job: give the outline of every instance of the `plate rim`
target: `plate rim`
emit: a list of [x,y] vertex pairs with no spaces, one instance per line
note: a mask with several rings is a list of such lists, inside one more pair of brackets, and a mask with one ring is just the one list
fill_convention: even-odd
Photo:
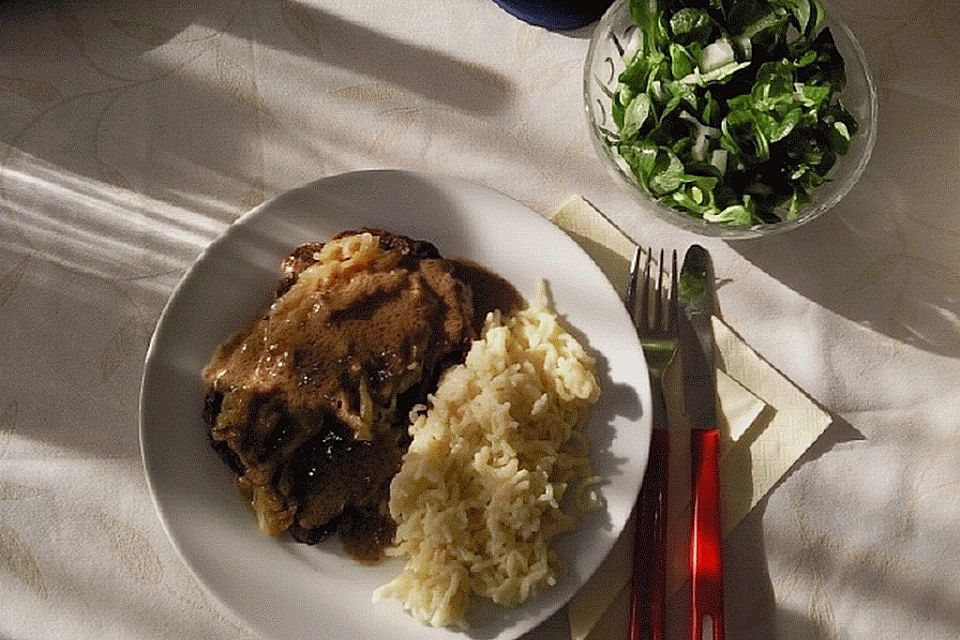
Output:
[[[270,629],[265,629],[225,600],[213,589],[184,552],[181,542],[171,529],[170,517],[160,500],[151,469],[156,467],[156,461],[151,462],[146,443],[146,425],[145,399],[148,382],[156,373],[150,365],[158,356],[158,337],[170,319],[171,309],[180,296],[186,284],[217,248],[228,242],[238,229],[282,198],[287,198],[316,189],[319,184],[376,174],[420,179],[454,190],[465,187],[492,194],[505,199],[546,223],[555,227],[564,236],[568,238],[577,251],[600,271],[607,286],[619,298],[619,294],[597,263],[570,235],[551,220],[515,198],[489,186],[460,176],[430,171],[384,168],[354,170],[323,176],[277,193],[243,213],[227,225],[196,257],[171,291],[156,321],[145,353],[138,397],[138,438],[141,462],[152,505],[166,537],[177,553],[179,561],[185,566],[195,581],[211,599],[250,629],[269,638],[277,637]],[[545,607],[543,614],[529,620],[521,620],[511,627],[503,640],[514,639],[538,628],[570,602],[578,591],[574,589],[568,598],[559,600]],[[638,453],[641,471],[636,482],[628,486],[634,499],[638,494],[647,465],[652,428],[649,412],[643,409],[641,415],[632,421],[639,426],[642,446]],[[650,392],[648,376],[642,376],[642,385],[635,389],[641,408],[650,407]],[[582,588],[598,570],[615,545],[615,539],[595,567],[585,574],[578,588]],[[617,537],[624,534],[629,517],[617,533]],[[639,363],[646,372],[647,366],[642,356]],[[469,633],[460,633],[464,639],[470,638]]]

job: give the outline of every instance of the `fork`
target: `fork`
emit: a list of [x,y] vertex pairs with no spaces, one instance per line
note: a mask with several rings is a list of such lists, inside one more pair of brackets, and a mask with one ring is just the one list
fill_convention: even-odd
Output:
[[[676,250],[672,254],[668,288],[664,281],[664,250],[660,250],[655,275],[652,271],[651,250],[647,251],[641,280],[640,271],[642,248],[638,246],[633,257],[625,303],[640,337],[649,372],[652,401],[652,434],[650,454],[644,480],[635,510],[635,550],[633,558],[633,581],[630,612],[630,640],[663,640],[664,634],[667,491],[669,440],[666,409],[662,385],[663,375],[673,358],[677,347],[678,271]],[[636,302],[638,286],[641,290],[639,310]]]

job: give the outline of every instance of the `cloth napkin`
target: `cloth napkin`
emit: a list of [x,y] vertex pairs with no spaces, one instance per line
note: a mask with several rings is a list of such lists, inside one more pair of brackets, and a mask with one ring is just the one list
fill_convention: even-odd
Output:
[[[722,438],[720,469],[724,536],[729,533],[750,511],[828,427],[832,419],[792,383],[756,354],[729,326],[715,316],[713,324],[716,345],[719,422]],[[604,563],[568,605],[572,640],[625,638],[630,590],[633,526],[631,520]],[[680,377],[679,358],[665,373],[667,410],[671,428],[670,476],[668,506],[668,566],[667,595],[675,594],[687,580],[687,544],[690,516],[690,483],[689,424],[682,412],[679,389]],[[592,257],[618,291],[625,292],[630,263],[635,247],[634,243],[582,197],[572,197],[554,215],[551,220],[569,234]]]

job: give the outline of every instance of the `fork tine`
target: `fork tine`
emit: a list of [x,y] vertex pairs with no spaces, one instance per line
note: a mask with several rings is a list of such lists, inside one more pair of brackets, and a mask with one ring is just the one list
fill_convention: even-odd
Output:
[[642,280],[643,284],[643,288],[641,294],[641,300],[639,316],[643,323],[644,328],[648,329],[652,326],[650,323],[650,308],[649,304],[650,290],[651,251],[648,249],[646,252],[646,257]]
[[637,245],[631,264],[627,290],[625,300],[625,304],[632,321],[637,325],[636,304],[636,296],[639,273],[639,264],[641,253],[641,247]]
[[[653,247],[645,249],[638,245],[632,258],[625,302],[635,326],[639,329],[649,332],[675,332],[679,305],[678,301],[679,285],[678,251],[672,249],[670,265],[665,265],[665,250],[660,248],[658,261],[653,261]],[[640,273],[641,254],[645,254],[642,277]],[[637,305],[638,289],[640,294],[639,309]]]
[[658,261],[657,268],[658,272],[657,277],[656,290],[656,297],[654,311],[654,317],[650,325],[657,330],[663,330],[665,317],[664,308],[664,289],[663,285],[664,275],[664,249],[661,248]]
[[678,255],[675,248],[672,253],[672,258],[669,309],[669,320],[667,329],[672,332],[676,330],[678,310]]

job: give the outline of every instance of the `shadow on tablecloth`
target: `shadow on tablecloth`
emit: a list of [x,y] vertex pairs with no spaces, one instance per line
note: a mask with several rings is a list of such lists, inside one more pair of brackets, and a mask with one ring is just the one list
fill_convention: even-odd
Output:
[[757,241],[730,242],[730,246],[755,265],[810,300],[842,316],[913,347],[951,357],[960,356],[960,212],[960,182],[957,178],[957,141],[960,137],[960,112],[957,107],[960,79],[956,72],[957,46],[954,34],[943,26],[960,21],[960,4],[949,0],[940,0],[924,6],[899,25],[892,15],[878,34],[869,31],[870,13],[858,14],[852,6],[848,13],[867,52],[879,89],[879,121],[877,142],[870,162],[859,183],[835,209],[796,231]]

